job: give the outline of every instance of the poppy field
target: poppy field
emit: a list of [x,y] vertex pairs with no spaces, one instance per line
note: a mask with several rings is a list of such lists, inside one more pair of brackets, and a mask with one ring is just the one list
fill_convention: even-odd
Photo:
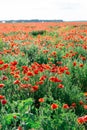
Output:
[[39,23],[0,23],[0,130],[87,130],[87,22],[61,22],[57,23],[47,22],[43,22]]

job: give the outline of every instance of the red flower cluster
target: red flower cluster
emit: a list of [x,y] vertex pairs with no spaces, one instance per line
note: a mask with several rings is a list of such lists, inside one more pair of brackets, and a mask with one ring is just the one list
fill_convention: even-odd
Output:
[[49,80],[53,82],[62,82],[62,80],[61,80],[56,77],[50,77]]
[[79,124],[83,124],[83,123],[87,122],[87,115],[80,117],[77,119],[77,121]]

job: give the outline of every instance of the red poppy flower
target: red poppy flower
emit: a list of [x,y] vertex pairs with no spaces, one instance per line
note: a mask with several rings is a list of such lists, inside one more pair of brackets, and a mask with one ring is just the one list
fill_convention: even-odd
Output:
[[15,73],[14,76],[14,78],[20,78],[20,75]]
[[0,60],[0,64],[1,66],[4,62],[5,61]]
[[53,103],[51,106],[51,109],[57,109],[58,108],[58,104]]
[[62,80],[61,80],[56,77],[50,77],[49,80],[53,82],[62,82]]
[[39,86],[36,85],[32,87],[32,90],[33,92],[38,90]]
[[77,120],[78,123],[81,124],[85,123],[85,121],[84,117],[79,117]]
[[81,64],[78,66],[82,67],[85,65]]
[[63,108],[66,109],[70,108],[69,107],[68,104],[63,104]]
[[87,110],[87,105],[82,106],[85,107],[83,108]]
[[8,80],[8,77],[7,76],[3,76],[2,79],[3,80]]
[[67,73],[65,74],[70,75],[70,72],[68,71],[65,72]]
[[2,95],[0,95],[0,100],[4,99],[5,97]]
[[8,102],[6,101],[8,100],[4,99],[0,102],[4,105]]
[[0,84],[0,88],[3,88],[5,85],[4,84]]
[[35,73],[33,74],[38,74],[39,70],[37,70],[37,69],[33,71]]
[[20,81],[18,80],[16,80],[12,83],[15,84],[20,84]]
[[46,75],[42,75],[44,76],[41,76],[39,80],[44,80],[48,77]]
[[3,65],[3,69],[7,69],[9,65],[7,63]]
[[44,102],[44,98],[39,98],[38,101],[40,102]]
[[14,61],[10,63],[12,66],[16,66],[18,64],[17,61]]
[[71,107],[75,108],[76,107],[76,103],[72,103],[71,106]]
[[18,130],[22,130],[22,127],[20,126],[19,125]]
[[63,84],[59,84],[58,87],[59,88],[64,88],[64,85]]
[[28,81],[29,81],[29,77],[25,76],[24,75],[23,80]]
[[79,101],[79,104],[82,105],[85,103],[83,101]]
[[31,88],[32,85],[30,84],[20,84],[20,87],[23,88]]
[[34,74],[32,72],[28,71],[27,74],[27,76],[34,76]]
[[18,117],[15,115],[12,117],[15,119]]
[[74,60],[73,65],[74,66],[76,66],[76,62]]
[[87,115],[85,115],[84,118],[85,122],[87,122]]
[[35,85],[40,85],[44,84],[44,81],[40,81],[35,83],[37,84]]

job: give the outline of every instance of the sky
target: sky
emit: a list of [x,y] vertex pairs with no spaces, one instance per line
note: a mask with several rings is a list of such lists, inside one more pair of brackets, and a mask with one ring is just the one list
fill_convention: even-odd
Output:
[[12,20],[25,19],[29,20],[30,19],[49,19],[47,20],[54,19],[61,19],[65,21],[70,21],[83,20],[87,20],[87,0],[0,0],[0,20]]

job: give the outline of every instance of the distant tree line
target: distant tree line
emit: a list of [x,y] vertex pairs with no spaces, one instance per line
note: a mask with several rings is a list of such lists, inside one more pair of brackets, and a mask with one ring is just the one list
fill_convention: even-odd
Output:
[[43,20],[34,19],[30,20],[4,20],[0,21],[0,22],[7,23],[17,23],[24,22],[22,23],[31,22],[63,22],[63,20]]

